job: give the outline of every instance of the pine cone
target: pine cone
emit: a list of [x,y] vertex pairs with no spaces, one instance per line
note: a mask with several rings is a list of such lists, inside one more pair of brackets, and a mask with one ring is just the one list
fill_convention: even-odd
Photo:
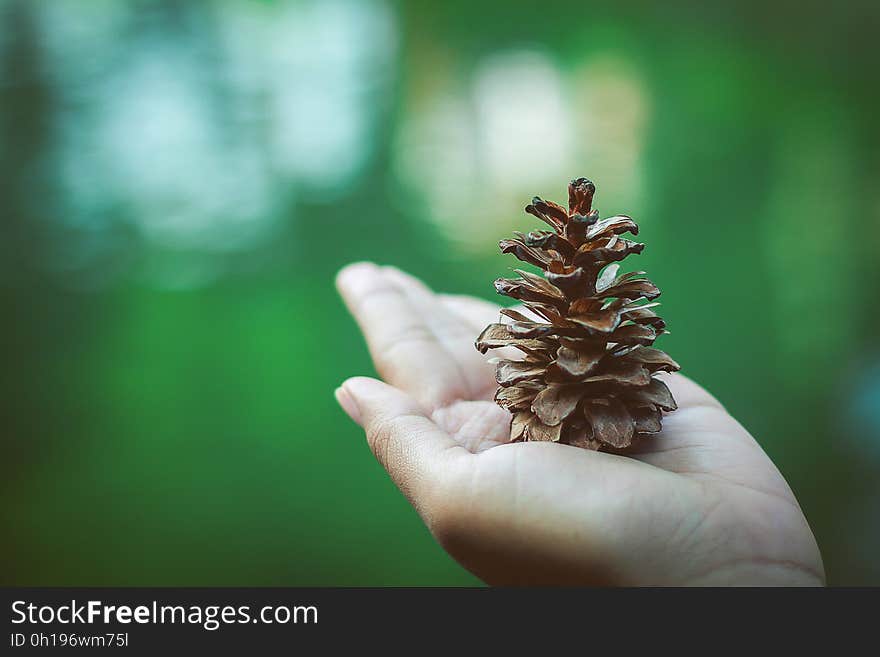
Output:
[[512,346],[525,354],[522,360],[499,360],[496,372],[496,402],[512,413],[510,441],[552,441],[592,449],[624,450],[636,440],[661,430],[662,411],[673,411],[677,406],[667,386],[653,374],[678,370],[680,366],[665,353],[651,346],[658,335],[664,332],[665,322],[652,310],[661,291],[641,271],[619,274],[619,262],[632,253],[641,253],[645,245],[619,237],[624,233],[638,234],[638,226],[629,216],[614,216],[601,220],[592,206],[595,185],[583,177],[569,184],[569,209],[537,197],[524,209],[553,228],[500,241],[501,250],[544,270],[544,277],[516,269],[520,279],[499,279],[494,284],[499,293],[522,301],[529,310],[546,321],[537,321],[509,308],[500,311],[513,322],[490,324],[475,342],[480,353],[496,348]]

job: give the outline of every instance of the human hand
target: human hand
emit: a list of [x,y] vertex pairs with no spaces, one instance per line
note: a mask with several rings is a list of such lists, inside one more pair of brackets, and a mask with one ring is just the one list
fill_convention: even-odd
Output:
[[474,347],[474,339],[487,324],[498,321],[498,306],[475,298],[432,293],[422,282],[396,269],[365,263],[347,266],[338,276],[337,286],[365,336],[377,370],[388,383],[362,377],[349,378],[336,392],[340,405],[364,429],[372,451],[443,547],[461,564],[490,585],[823,585],[824,571],[816,541],[788,484],[755,440],[709,393],[679,373],[663,376],[680,408],[664,417],[663,430],[625,457],[546,442],[507,443],[511,415],[491,401],[496,387],[493,366]]

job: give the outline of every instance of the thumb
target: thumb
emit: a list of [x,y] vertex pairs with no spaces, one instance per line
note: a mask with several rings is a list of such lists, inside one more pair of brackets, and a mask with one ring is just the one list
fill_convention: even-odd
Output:
[[396,388],[374,379],[363,377],[356,377],[345,381],[336,394],[340,404],[353,419],[364,428],[370,449],[398,487],[422,515],[426,515],[428,501],[456,470],[464,466],[470,454],[432,421],[414,399]]

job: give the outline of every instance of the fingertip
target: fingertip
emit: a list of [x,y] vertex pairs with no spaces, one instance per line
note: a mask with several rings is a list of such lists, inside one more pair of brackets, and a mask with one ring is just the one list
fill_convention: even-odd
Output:
[[394,387],[374,378],[358,376],[359,377],[353,377],[345,381],[340,388],[357,403],[361,413],[363,413],[363,408],[371,405],[373,401],[379,398],[385,398],[390,394],[396,392],[400,394]]
[[341,386],[357,405],[361,425],[365,427],[378,418],[404,414],[425,415],[425,411],[419,403],[409,395],[403,391],[378,379],[358,376],[346,380]]
[[337,273],[335,281],[337,289],[344,294],[346,290],[350,289],[354,283],[361,279],[366,275],[377,273],[380,268],[374,263],[366,261],[360,261],[345,266]]
[[355,376],[344,381],[341,387],[352,393],[363,392],[367,393],[371,390],[382,386],[386,386],[388,385],[374,378],[363,376]]
[[341,407],[352,420],[359,425],[362,425],[362,420],[359,407],[355,398],[342,386],[339,386],[334,392],[334,396]]

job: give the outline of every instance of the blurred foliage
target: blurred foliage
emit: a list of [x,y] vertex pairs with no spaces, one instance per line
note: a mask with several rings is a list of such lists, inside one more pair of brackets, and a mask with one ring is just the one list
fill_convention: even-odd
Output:
[[533,194],[561,199],[568,179],[585,174],[597,181],[599,210],[634,214],[648,246],[639,263],[664,291],[664,313],[673,332],[662,344],[753,432],[788,478],[816,532],[832,584],[880,584],[880,483],[880,354],[874,336],[880,238],[878,91],[875,76],[878,5],[763,2],[694,3],[486,2],[328,2],[0,1],[0,297],[3,309],[2,552],[5,584],[274,585],[472,584],[476,581],[442,552],[369,454],[360,433],[336,407],[331,391],[347,376],[372,372],[361,338],[333,292],[333,273],[354,258],[398,264],[442,289],[490,297],[492,281],[511,265],[494,251],[496,239],[532,225],[520,208]]

